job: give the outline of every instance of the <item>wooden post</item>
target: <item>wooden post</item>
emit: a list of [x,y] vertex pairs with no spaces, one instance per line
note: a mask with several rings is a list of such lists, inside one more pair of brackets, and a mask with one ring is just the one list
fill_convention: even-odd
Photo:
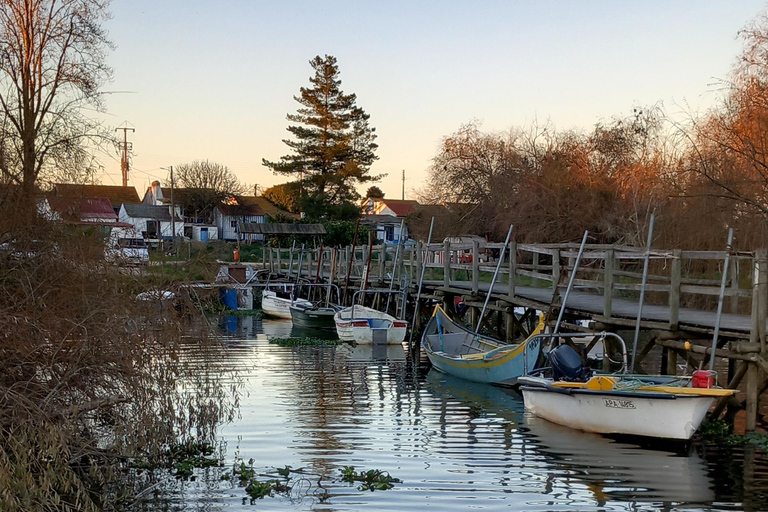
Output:
[[552,253],[552,274],[553,278],[552,285],[553,293],[557,294],[557,288],[560,278],[561,269],[560,266],[560,250],[556,249]]
[[679,323],[680,297],[680,291],[682,276],[682,250],[676,248],[673,252],[673,256],[670,273],[670,289],[668,301],[670,313],[669,328],[672,331],[677,331]]
[[271,248],[269,248],[269,257],[270,273],[275,273],[274,261],[273,258],[273,249]]
[[[730,277],[731,283],[730,289],[735,293],[739,291],[740,277],[740,267],[739,260],[733,256],[730,260],[729,269],[728,273]],[[730,313],[738,315],[739,297],[734,294],[729,300],[730,306]]]
[[667,347],[664,347],[664,352],[665,350],[667,354],[666,367],[666,375],[677,375],[677,352]]
[[417,242],[415,255],[416,261],[415,260],[416,268],[416,274],[417,278],[422,275],[422,260],[423,242]]
[[755,254],[756,259],[755,263],[756,287],[758,295],[757,320],[758,328],[758,335],[762,353],[765,357],[766,349],[766,321],[768,318],[768,249],[758,249]]
[[[472,248],[472,294],[477,297],[479,290],[479,242],[474,238]],[[474,326],[474,320],[472,324]]]
[[386,256],[387,248],[386,243],[382,243],[380,249],[379,253],[378,278],[378,282],[380,286],[385,282],[386,272]]
[[510,344],[514,342],[515,325],[514,320],[514,313],[513,308],[510,307],[510,312],[505,313],[506,320],[505,331],[505,341]]
[[450,246],[450,242],[447,237],[443,243],[443,274],[444,272],[443,280],[444,288],[449,288],[451,279],[451,261]]
[[279,275],[282,271],[281,250],[280,246],[276,250],[277,268],[277,272]]
[[[532,269],[534,273],[538,273],[539,271],[539,262],[540,256],[538,252],[534,252],[532,256],[533,258],[533,269]],[[537,288],[539,283],[539,279],[535,277],[533,277],[531,283],[532,287]]]
[[749,362],[747,371],[746,408],[745,428],[746,432],[754,432],[756,429],[756,425],[758,405],[758,368],[755,363]]
[[613,249],[610,249],[605,252],[604,269],[604,311],[603,313],[604,317],[610,319],[612,315],[612,294],[614,279],[615,254]]
[[508,299],[510,302],[514,299],[515,295],[516,276],[517,256],[517,242],[510,242],[508,266],[509,273],[508,278]]

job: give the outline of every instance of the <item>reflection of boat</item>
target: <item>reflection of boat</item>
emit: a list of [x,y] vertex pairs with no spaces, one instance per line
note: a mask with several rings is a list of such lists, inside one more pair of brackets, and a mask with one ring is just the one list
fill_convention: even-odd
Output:
[[312,307],[312,303],[304,299],[296,299],[292,297],[292,284],[284,284],[280,285],[269,285],[262,293],[262,308],[265,314],[275,317],[282,318],[291,319],[291,315],[289,307],[293,304],[298,305],[303,305],[308,307]]
[[564,470],[564,478],[585,482],[599,499],[608,497],[613,500],[683,502],[712,502],[715,498],[705,462],[696,455],[683,456],[669,452],[645,449],[634,445],[618,442],[598,435],[582,432],[548,422],[527,413],[524,417],[524,429],[538,452],[553,456],[555,464]]
[[397,344],[402,343],[406,335],[407,325],[406,321],[398,320],[388,314],[371,308],[359,305],[354,305],[336,313],[334,318],[338,335],[341,340],[369,345],[374,343],[374,337],[381,333],[382,337],[386,344]]
[[632,435],[669,439],[689,440],[703,420],[714,399],[734,394],[732,390],[690,387],[682,382],[670,382],[671,377],[660,377],[617,374],[590,376],[582,365],[580,356],[568,345],[562,344],[549,351],[548,356],[553,372],[553,378],[531,377],[521,377],[519,381],[527,410],[537,416],[558,424],[594,433]]
[[342,355],[352,362],[368,362],[373,361],[402,362],[406,361],[406,356],[402,344],[384,345],[353,345],[341,344],[337,349],[337,354]]
[[540,353],[541,341],[536,337],[544,328],[543,316],[530,338],[518,344],[506,344],[496,339],[478,334],[452,321],[441,307],[437,306],[422,335],[422,346],[432,364],[437,370],[474,382],[493,384],[514,385],[519,377],[531,371],[535,368]]
[[512,388],[502,388],[474,382],[469,382],[463,379],[439,372],[429,372],[424,381],[424,387],[431,395],[444,401],[457,401],[469,410],[475,410],[479,408],[487,415],[501,418],[513,424],[520,423],[524,409],[521,396],[514,392]]

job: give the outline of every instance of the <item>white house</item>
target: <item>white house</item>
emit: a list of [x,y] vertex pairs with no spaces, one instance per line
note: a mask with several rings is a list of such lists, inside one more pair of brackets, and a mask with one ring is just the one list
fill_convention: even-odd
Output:
[[407,215],[415,211],[419,204],[416,200],[393,200],[381,198],[367,198],[363,204],[363,215],[361,219],[362,223],[369,226],[375,231],[375,235],[378,240],[382,240],[386,243],[397,243],[402,239],[408,240],[409,236],[408,226],[403,221]]
[[269,218],[275,219],[279,217],[296,218],[297,215],[281,210],[264,197],[258,196],[237,196],[229,203],[221,203],[214,210],[214,221],[219,231],[219,238],[233,242],[239,238],[242,241],[260,241],[264,239],[264,234],[248,233],[238,233],[238,223],[249,224],[262,224],[268,222]]
[[[120,222],[132,225],[136,231],[140,232],[145,239],[152,240],[164,239],[169,240],[173,237],[172,232],[172,222],[169,206],[136,205],[124,203],[121,207],[119,215]],[[175,220],[175,236],[183,238],[185,225],[183,219],[177,214]]]

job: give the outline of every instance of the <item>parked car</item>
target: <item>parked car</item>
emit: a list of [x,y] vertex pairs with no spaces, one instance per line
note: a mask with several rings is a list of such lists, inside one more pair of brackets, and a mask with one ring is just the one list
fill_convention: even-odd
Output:
[[113,231],[114,236],[110,236],[105,252],[105,256],[108,261],[119,264],[147,265],[149,262],[149,255],[148,246],[145,240],[140,237],[131,236],[125,233],[121,233],[115,234]]

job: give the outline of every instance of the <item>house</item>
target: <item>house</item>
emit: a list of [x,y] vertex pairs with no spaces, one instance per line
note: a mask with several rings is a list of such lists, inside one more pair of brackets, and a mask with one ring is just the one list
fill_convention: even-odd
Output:
[[370,226],[375,232],[376,238],[387,243],[397,243],[402,239],[406,240],[410,237],[407,225],[403,221],[408,214],[415,212],[420,205],[416,200],[393,200],[381,198],[367,198],[363,204],[363,215],[361,219],[362,224]]
[[264,235],[259,233],[241,233],[237,224],[262,224],[267,222],[269,218],[276,218],[280,216],[290,218],[297,218],[297,216],[278,208],[264,197],[258,196],[235,196],[229,202],[218,204],[214,210],[214,221],[219,231],[221,239],[232,241],[238,240],[251,242],[264,240]]
[[125,203],[130,204],[141,204],[136,188],[131,186],[97,185],[65,184],[54,184],[51,195],[55,197],[94,198],[106,198],[109,202],[115,214],[118,214],[121,206]]
[[[193,188],[173,188],[173,201],[177,214],[183,218],[185,226],[184,236],[190,239],[205,242],[219,238],[218,234],[219,229],[213,222],[213,211],[215,207],[222,199],[222,194],[211,189]],[[162,188],[159,181],[153,181],[151,185],[147,190],[141,204],[152,206],[170,206],[170,190]]]
[[114,212],[110,200],[106,198],[94,198],[67,196],[48,196],[43,203],[38,204],[38,210],[45,216],[51,220],[56,220],[76,224],[112,224],[118,222],[118,215]]
[[172,221],[169,206],[156,206],[140,204],[130,204],[124,203],[120,209],[119,218],[120,222],[132,225],[136,231],[141,233],[144,238],[152,242],[156,242],[162,239],[169,240],[173,238],[172,226],[175,224],[175,237],[184,237],[184,229],[185,225],[183,219],[177,214]]

